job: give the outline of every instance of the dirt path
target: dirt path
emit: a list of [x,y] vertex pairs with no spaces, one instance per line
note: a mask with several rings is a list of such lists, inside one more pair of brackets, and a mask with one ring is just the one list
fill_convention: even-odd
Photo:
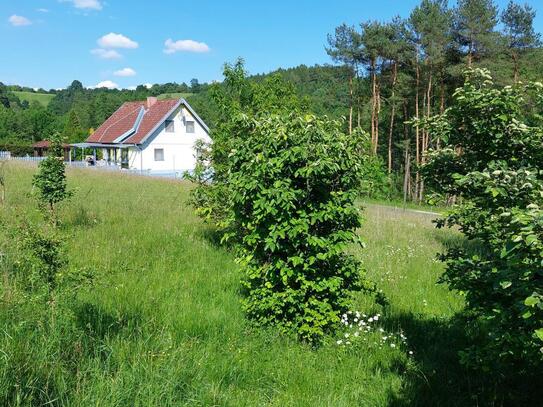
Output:
[[364,207],[377,209],[386,212],[392,212],[396,214],[406,213],[419,214],[428,217],[436,218],[442,215],[438,212],[434,212],[401,207],[384,205],[379,204],[367,203],[361,203]]

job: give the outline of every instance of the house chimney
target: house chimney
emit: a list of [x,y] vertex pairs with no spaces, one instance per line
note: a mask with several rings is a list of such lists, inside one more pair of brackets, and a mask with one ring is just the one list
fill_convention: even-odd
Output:
[[157,98],[155,97],[147,97],[146,106],[148,110],[151,106],[152,106],[157,102]]

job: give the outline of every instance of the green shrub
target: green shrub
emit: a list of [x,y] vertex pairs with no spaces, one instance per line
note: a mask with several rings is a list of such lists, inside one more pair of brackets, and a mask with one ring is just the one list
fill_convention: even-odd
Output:
[[461,353],[461,360],[471,366],[508,377],[520,374],[533,374],[543,366],[543,238],[543,173],[540,169],[543,158],[543,129],[527,125],[532,119],[525,114],[535,107],[525,107],[542,96],[540,84],[495,89],[487,71],[469,71],[464,87],[456,91],[453,105],[441,116],[426,124],[434,136],[438,136],[448,143],[445,149],[432,153],[424,171],[426,178],[441,192],[463,198],[461,204],[457,205],[446,218],[439,221],[438,226],[458,226],[468,239],[480,248],[476,251],[468,249],[473,245],[451,249],[441,257],[448,265],[442,281],[448,283],[450,287],[466,295],[465,326],[472,339],[472,345]]
[[65,169],[65,165],[63,160],[62,143],[59,136],[55,135],[52,139],[50,153],[46,159],[39,163],[39,172],[34,176],[33,185],[38,191],[37,195],[40,207],[44,209],[54,224],[57,224],[56,206],[63,201],[71,196],[71,192],[67,188]]
[[360,225],[359,212],[354,202],[360,190],[363,174],[365,135],[359,131],[349,137],[341,131],[341,123],[303,113],[303,103],[296,98],[291,89],[277,78],[258,84],[247,82],[242,64],[240,60],[235,66],[225,66],[225,85],[214,92],[221,116],[213,135],[213,145],[198,145],[198,165],[191,179],[198,184],[192,193],[192,202],[200,216],[217,226],[224,239],[238,249],[238,257],[245,274],[243,307],[249,317],[259,325],[278,325],[285,331],[295,332],[302,339],[316,344],[339,324],[340,315],[348,309],[353,292],[374,287],[365,280],[359,262],[344,253],[345,246],[357,240],[355,231]]
[[289,114],[255,118],[242,115],[236,119],[237,127],[247,135],[244,142],[231,152],[231,189],[233,209],[229,223],[231,234],[240,240],[240,259],[245,271],[244,287],[246,291],[243,306],[249,317],[261,325],[275,324],[286,330],[295,331],[304,340],[316,342],[339,325],[340,315],[349,309],[352,292],[371,288],[358,261],[343,252],[347,244],[358,241],[355,231],[360,225],[359,211],[354,204],[360,183],[362,161],[358,151],[360,139],[341,133],[341,123],[308,115]]

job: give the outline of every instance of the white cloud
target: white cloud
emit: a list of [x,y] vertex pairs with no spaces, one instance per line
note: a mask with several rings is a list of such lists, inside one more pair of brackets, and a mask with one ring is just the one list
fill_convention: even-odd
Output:
[[61,2],[68,2],[73,4],[75,8],[81,9],[92,10],[100,10],[103,8],[101,0],[58,0]]
[[130,86],[126,89],[131,90],[136,90],[137,88],[137,86],[133,85],[134,86]]
[[9,17],[8,20],[13,26],[27,26],[32,24],[32,23],[28,18],[21,16],[17,15],[13,15]]
[[91,54],[95,55],[102,59],[121,59],[122,55],[118,52],[115,50],[109,50],[98,48],[99,49],[95,49],[91,50]]
[[49,11],[48,9],[44,8],[39,8],[35,10],[42,13],[48,13]]
[[105,48],[120,48],[133,49],[138,48],[139,44],[136,42],[121,34],[113,33],[109,33],[109,34],[102,36],[97,42],[100,47]]
[[116,71],[114,73],[115,76],[124,77],[129,77],[134,76],[136,75],[136,71],[134,69],[130,68],[127,67]]
[[116,83],[110,80],[107,80],[100,82],[96,85],[91,88],[102,88],[115,89],[119,88],[119,85]]
[[146,83],[142,85],[144,86],[148,89],[151,89],[153,86],[154,85],[150,83]]
[[209,47],[205,42],[199,42],[192,40],[182,40],[174,41],[171,39],[167,39],[165,42],[165,46],[164,53],[168,54],[172,54],[176,52],[188,52],[203,53],[211,51]]

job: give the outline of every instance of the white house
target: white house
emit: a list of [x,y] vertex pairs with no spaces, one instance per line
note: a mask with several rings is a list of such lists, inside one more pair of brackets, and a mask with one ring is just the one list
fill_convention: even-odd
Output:
[[76,146],[101,150],[104,162],[109,165],[117,165],[123,168],[135,170],[148,171],[152,173],[169,173],[194,169],[196,160],[194,147],[196,141],[200,139],[210,143],[209,128],[184,99],[159,100],[150,96],[146,101],[126,102],[105,121],[86,141]]

